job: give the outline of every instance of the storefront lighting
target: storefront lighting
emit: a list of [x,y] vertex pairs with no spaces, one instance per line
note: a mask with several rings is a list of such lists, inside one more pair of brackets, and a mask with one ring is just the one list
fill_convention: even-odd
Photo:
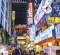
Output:
[[32,46],[30,45],[29,43],[28,47]]
[[37,48],[40,46],[36,45]]
[[49,41],[48,46],[52,46],[52,42],[50,42]]
[[55,41],[56,40],[52,41],[55,42]]
[[59,41],[59,45],[60,47],[60,43]]

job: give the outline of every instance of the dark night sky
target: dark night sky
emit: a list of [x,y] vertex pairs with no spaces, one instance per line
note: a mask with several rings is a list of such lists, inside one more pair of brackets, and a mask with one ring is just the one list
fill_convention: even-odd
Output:
[[27,24],[27,4],[26,3],[22,4],[24,3],[13,3],[12,6],[12,10],[15,10],[15,25],[22,24]]

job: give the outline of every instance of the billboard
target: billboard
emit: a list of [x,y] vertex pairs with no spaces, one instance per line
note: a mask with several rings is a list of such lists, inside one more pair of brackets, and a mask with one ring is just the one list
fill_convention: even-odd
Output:
[[59,16],[60,18],[60,3],[52,3],[52,16],[54,16],[58,17]]
[[36,25],[45,13],[50,13],[51,11],[52,10],[50,4],[51,6],[52,0],[42,0],[40,5],[39,6],[39,7],[34,17],[34,21],[35,25]]
[[47,24],[51,24],[50,25],[59,23],[60,21],[60,17],[48,17],[47,20]]
[[29,28],[28,32],[30,39],[30,41],[34,41],[35,35],[35,28],[32,24],[32,27]]
[[42,24],[43,26],[46,22],[45,16],[42,16],[42,17],[36,26],[36,28],[37,30],[42,27]]
[[55,26],[56,35],[56,39],[59,39],[60,37],[60,22],[59,24]]
[[49,38],[53,37],[53,32],[52,32],[54,29],[54,25],[51,26],[47,29],[41,33],[35,38],[37,41],[38,42]]
[[33,24],[33,18],[27,18],[27,23],[28,25]]
[[28,3],[29,15],[29,17],[33,17],[33,6],[32,2],[30,3]]
[[12,11],[12,20],[15,20],[15,11]]
[[34,6],[36,12],[37,10],[36,9],[38,8],[42,0],[34,0]]
[[32,2],[29,2],[28,5],[28,12],[27,19],[27,23],[28,25],[33,24],[33,6]]
[[60,0],[55,0],[53,1],[59,3],[60,1]]

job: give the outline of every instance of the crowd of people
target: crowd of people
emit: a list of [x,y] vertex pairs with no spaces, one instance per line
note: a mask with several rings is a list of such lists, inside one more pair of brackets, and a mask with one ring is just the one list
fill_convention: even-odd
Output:
[[12,55],[49,55],[46,53],[44,53],[44,51],[37,52],[33,50],[27,51],[28,50],[23,50],[19,48],[17,49],[17,48],[12,51]]

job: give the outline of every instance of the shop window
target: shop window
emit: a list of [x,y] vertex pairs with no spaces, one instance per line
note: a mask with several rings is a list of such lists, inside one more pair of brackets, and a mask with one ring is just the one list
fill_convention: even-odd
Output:
[[60,55],[60,50],[56,50],[56,55]]

